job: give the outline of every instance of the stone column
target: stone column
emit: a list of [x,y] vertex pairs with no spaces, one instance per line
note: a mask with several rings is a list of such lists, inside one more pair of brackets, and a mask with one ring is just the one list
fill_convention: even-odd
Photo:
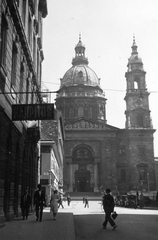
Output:
[[98,163],[94,163],[94,192],[98,192]]

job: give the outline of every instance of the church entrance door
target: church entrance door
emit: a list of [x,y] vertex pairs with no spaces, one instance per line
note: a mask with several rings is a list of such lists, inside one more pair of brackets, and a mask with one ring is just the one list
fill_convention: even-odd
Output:
[[90,190],[90,172],[87,170],[83,170],[85,171],[78,170],[77,172],[76,170],[75,177],[75,186],[77,190],[77,192],[89,192]]

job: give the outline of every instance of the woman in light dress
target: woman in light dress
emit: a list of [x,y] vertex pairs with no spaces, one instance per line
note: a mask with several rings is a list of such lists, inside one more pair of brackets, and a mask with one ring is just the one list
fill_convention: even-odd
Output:
[[50,205],[50,209],[53,214],[53,219],[56,220],[56,216],[58,211],[58,202],[59,198],[58,191],[56,190],[54,190],[54,192],[51,196]]

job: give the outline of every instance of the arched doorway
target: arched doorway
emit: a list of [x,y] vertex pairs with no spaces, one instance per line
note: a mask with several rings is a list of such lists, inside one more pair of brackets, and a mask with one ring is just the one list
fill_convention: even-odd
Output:
[[72,158],[73,163],[78,166],[77,170],[74,173],[74,187],[73,191],[82,192],[89,192],[94,190],[92,187],[94,179],[93,180],[94,174],[93,166],[94,162],[93,152],[91,148],[85,145],[80,145],[73,151]]

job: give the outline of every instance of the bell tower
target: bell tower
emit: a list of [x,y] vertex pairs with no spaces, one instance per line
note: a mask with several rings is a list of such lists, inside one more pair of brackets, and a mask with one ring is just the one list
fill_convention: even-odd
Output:
[[147,90],[145,77],[146,73],[143,68],[143,64],[142,59],[138,56],[137,47],[135,40],[135,37],[133,37],[132,53],[128,61],[127,67],[128,67],[127,71],[125,74],[127,84],[127,88],[126,95],[124,99],[126,102],[126,109],[125,113],[126,117],[126,129],[149,129],[153,128],[150,116],[149,103],[148,99],[149,93]]
[[125,74],[127,84],[126,95],[124,99],[126,102],[126,109],[125,113],[126,117],[126,131],[128,135],[129,143],[128,147],[129,149],[128,155],[129,157],[129,163],[131,167],[129,177],[130,175],[130,183],[132,189],[138,189],[141,191],[150,191],[155,189],[155,171],[154,158],[153,135],[155,131],[152,125],[150,114],[149,103],[149,93],[146,86],[146,78],[145,80],[146,72],[144,71],[142,59],[138,56],[137,47],[134,36],[132,47],[132,52],[127,65],[128,68]]

